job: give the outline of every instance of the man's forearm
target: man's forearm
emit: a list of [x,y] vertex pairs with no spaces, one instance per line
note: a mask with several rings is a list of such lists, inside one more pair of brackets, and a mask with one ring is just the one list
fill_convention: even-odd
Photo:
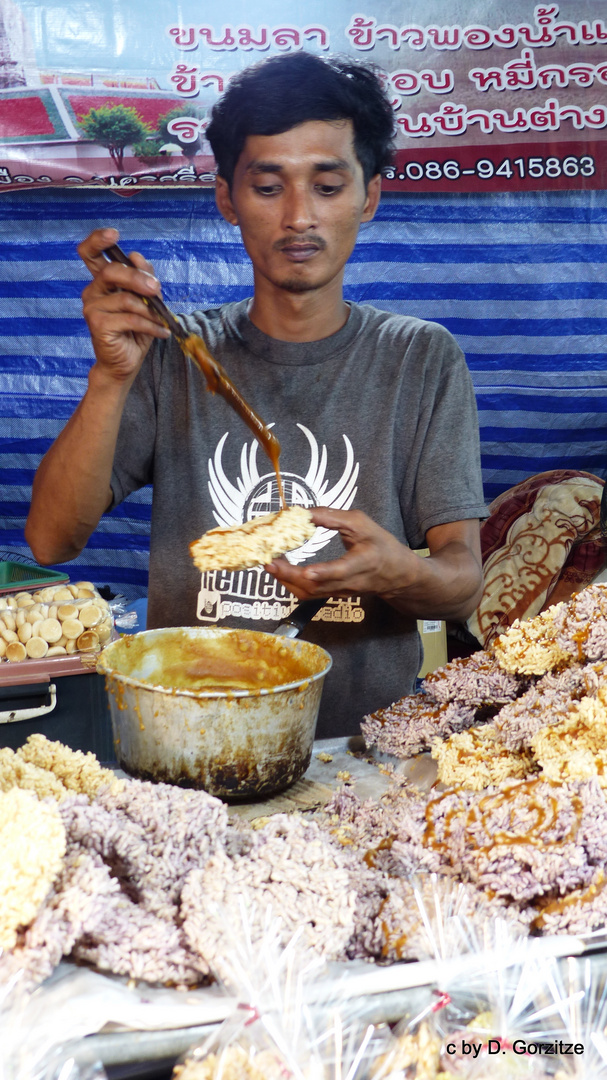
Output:
[[80,553],[111,500],[110,479],[119,425],[129,385],[109,379],[92,368],[87,392],[65,427],[40,464],[34,480],[31,506],[25,530],[25,537],[37,561],[44,564],[70,560]]
[[464,544],[458,541],[452,541],[427,557],[418,556],[418,573],[407,586],[384,594],[384,598],[399,611],[417,618],[432,618],[444,620],[465,620],[476,607],[481,597],[483,580],[480,558]]

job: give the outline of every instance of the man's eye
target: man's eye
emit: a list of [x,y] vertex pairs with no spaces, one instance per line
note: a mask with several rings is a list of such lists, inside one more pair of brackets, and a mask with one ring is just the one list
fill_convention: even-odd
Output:
[[326,196],[330,196],[335,194],[340,191],[343,185],[319,184],[321,185],[317,185],[317,189],[321,195]]
[[276,194],[280,189],[279,185],[255,185],[255,191],[260,194],[264,196],[268,196]]

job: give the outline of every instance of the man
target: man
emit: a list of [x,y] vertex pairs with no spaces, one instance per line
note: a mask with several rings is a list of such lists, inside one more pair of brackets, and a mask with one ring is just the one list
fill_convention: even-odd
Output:
[[[77,556],[103,513],[141,485],[154,481],[147,625],[191,625],[197,621],[272,630],[297,598],[328,598],[325,606],[303,635],[327,647],[335,663],[325,685],[317,737],[356,733],[364,713],[385,706],[413,689],[422,657],[416,618],[465,618],[477,605],[482,581],[478,519],[484,515],[474,395],[465,362],[453,338],[441,326],[344,302],[343,269],[355,243],[359,225],[372,219],[380,198],[381,170],[389,161],[394,127],[391,107],[374,72],[361,65],[301,53],[270,58],[236,76],[214,110],[207,134],[218,163],[216,200],[224,219],[238,227],[253,265],[254,298],[183,319],[189,328],[201,335],[251,406],[273,426],[282,446],[281,465],[289,501],[311,505],[318,533],[290,561],[282,557],[263,569],[237,574],[197,574],[188,555],[188,542],[215,525],[245,520],[278,505],[271,471],[248,432],[223,401],[205,393],[201,378],[140,297],[158,295],[160,286],[142,255],[133,255],[138,270],[107,262],[101,252],[118,238],[115,229],[97,230],[78,249],[94,277],[82,297],[96,356],[85,397],[38,470],[26,536],[39,562],[57,562]],[[431,555],[424,559],[410,549],[428,546]]]

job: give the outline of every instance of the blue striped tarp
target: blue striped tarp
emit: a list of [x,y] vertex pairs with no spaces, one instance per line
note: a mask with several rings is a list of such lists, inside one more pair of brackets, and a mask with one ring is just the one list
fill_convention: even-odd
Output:
[[[346,272],[346,297],[386,309],[434,320],[449,328],[465,351],[476,389],[480,417],[485,493],[488,500],[526,477],[557,466],[607,474],[607,193],[574,191],[451,196],[385,195],[375,221],[364,226]],[[89,277],[75,250],[78,242],[95,227],[111,224],[120,229],[123,248],[141,250],[154,264],[168,304],[183,312],[245,297],[252,292],[252,271],[235,231],[218,216],[211,192],[199,191],[145,192],[124,200],[108,192],[55,191],[0,194],[0,550],[28,554],[23,535],[35,467],[83,394],[93,354],[80,310],[80,294]],[[151,493],[146,488],[104,519],[83,554],[66,568],[71,576],[86,577],[135,598],[145,592]]]

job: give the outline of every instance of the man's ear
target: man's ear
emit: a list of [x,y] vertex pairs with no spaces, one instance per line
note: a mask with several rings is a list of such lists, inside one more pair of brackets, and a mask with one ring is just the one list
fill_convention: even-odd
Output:
[[238,219],[232,203],[229,187],[227,181],[222,177],[218,175],[215,181],[215,197],[217,208],[227,222],[235,226],[238,224]]
[[367,197],[361,218],[361,222],[366,222],[372,220],[379,204],[381,193],[381,175],[379,173],[372,177],[367,186]]

